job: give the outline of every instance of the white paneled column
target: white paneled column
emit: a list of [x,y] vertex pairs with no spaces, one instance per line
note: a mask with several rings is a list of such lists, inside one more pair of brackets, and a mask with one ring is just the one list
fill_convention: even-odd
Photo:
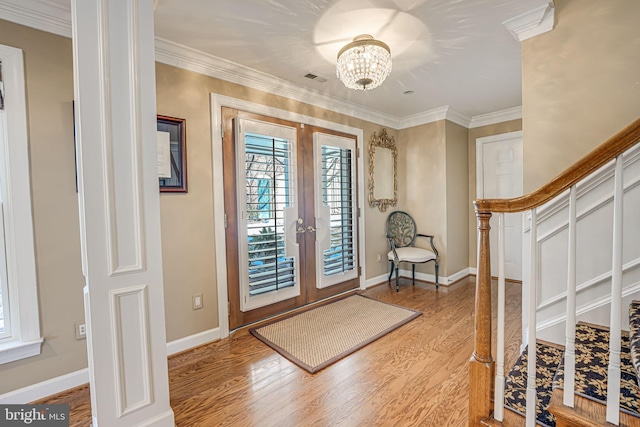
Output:
[[93,426],[151,425],[174,426],[174,418],[169,402],[162,269],[156,143],[156,117],[153,8],[153,0],[72,0],[72,13],[76,130],[78,159],[79,197],[83,272],[86,278],[85,301]]

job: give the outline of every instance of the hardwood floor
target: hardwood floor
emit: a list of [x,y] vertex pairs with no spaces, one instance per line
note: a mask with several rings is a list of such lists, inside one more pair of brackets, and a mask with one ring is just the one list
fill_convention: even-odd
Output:
[[[467,422],[468,390],[468,364],[473,348],[474,278],[470,277],[449,288],[440,287],[437,293],[434,286],[416,282],[415,288],[407,281],[398,294],[385,284],[368,289],[364,294],[374,298],[422,311],[423,315],[316,374],[310,374],[294,365],[249,334],[238,333],[232,338],[212,343],[173,357],[169,360],[171,404],[177,426],[464,426]],[[512,343],[507,348],[508,368],[517,355],[520,332],[520,285],[507,283],[507,336]],[[71,426],[88,426],[91,421],[88,386],[46,399],[37,403],[71,403]]]

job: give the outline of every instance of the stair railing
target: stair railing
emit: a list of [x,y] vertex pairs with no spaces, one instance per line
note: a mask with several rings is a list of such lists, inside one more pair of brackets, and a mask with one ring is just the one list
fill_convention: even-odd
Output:
[[[496,420],[502,421],[504,394],[504,305],[505,301],[504,280],[504,213],[531,212],[530,249],[530,270],[528,318],[528,353],[527,426],[535,426],[536,297],[537,233],[537,209],[569,189],[569,233],[566,336],[565,347],[565,364],[564,405],[573,407],[574,393],[576,300],[576,185],[615,158],[613,252],[612,257],[611,338],[608,389],[607,421],[618,425],[619,409],[620,360],[620,315],[622,296],[622,235],[623,153],[640,142],[640,118],[589,153],[551,181],[534,192],[512,199],[481,199],[474,202],[478,226],[478,243],[475,312],[475,327],[474,350],[470,363],[469,386],[469,426],[476,426],[493,415]],[[491,351],[492,338],[491,333],[491,272],[489,222],[494,212],[499,216],[498,245],[498,304],[497,359],[495,363]]]

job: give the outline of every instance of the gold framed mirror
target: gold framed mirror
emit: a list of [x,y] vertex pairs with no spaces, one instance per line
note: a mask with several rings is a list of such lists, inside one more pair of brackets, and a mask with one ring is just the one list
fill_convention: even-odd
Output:
[[397,150],[394,138],[387,135],[386,128],[383,128],[379,136],[374,132],[369,145],[369,194],[368,199],[370,207],[377,207],[382,212],[386,211],[389,206],[395,206],[397,203]]

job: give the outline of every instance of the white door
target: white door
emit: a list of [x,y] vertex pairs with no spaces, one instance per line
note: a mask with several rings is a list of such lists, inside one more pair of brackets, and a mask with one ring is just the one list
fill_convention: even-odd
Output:
[[[510,198],[521,196],[523,192],[523,158],[522,131],[503,134],[476,139],[477,161],[477,198]],[[522,280],[522,214],[505,214],[505,278],[516,280]],[[497,276],[498,269],[497,256],[497,232],[498,220],[495,214],[491,219],[491,230],[490,234],[492,267],[492,276]]]

